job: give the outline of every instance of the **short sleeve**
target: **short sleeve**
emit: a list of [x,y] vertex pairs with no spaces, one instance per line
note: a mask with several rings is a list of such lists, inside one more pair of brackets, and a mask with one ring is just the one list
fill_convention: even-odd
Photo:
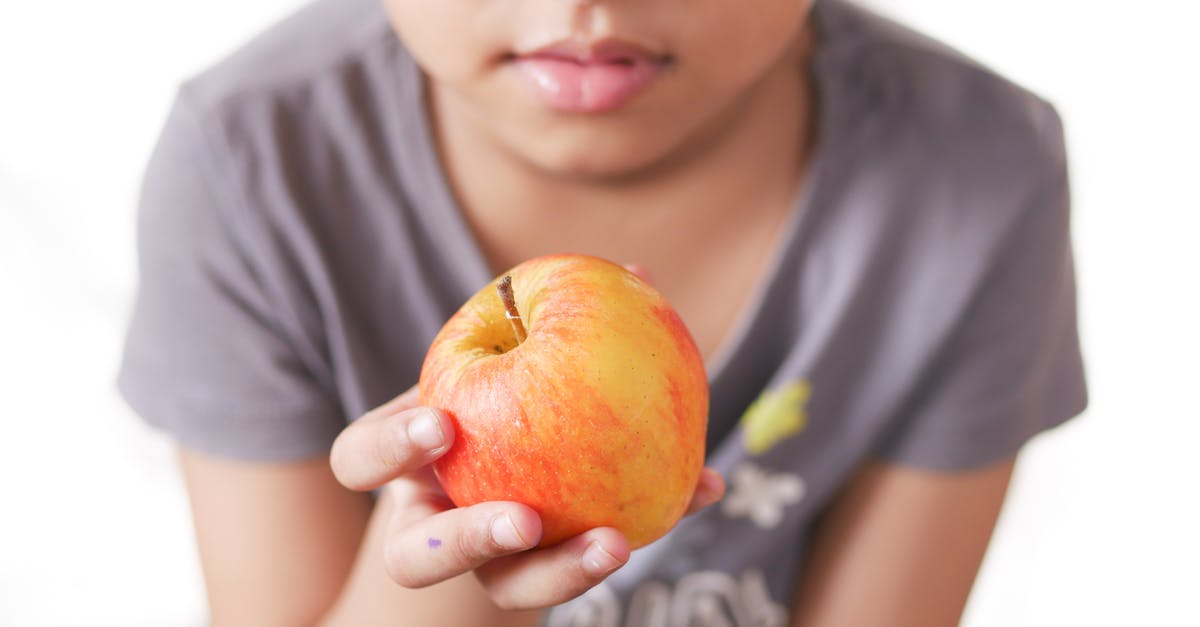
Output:
[[1056,114],[1047,107],[1047,122],[1038,133],[1043,144],[1034,168],[1039,174],[1007,232],[1002,237],[966,308],[935,356],[892,433],[884,441],[877,454],[888,461],[935,469],[950,470],[976,467],[1015,454],[1028,439],[1082,412],[1088,401],[1077,327],[1076,288],[1070,234],[1070,195],[1061,124]]
[[252,229],[243,228],[247,222],[231,177],[222,174],[220,156],[212,148],[183,91],[174,106],[145,172],[138,214],[139,281],[118,378],[118,388],[131,407],[148,422],[170,433],[186,448],[214,455],[251,460],[289,460],[324,455],[344,423],[328,390],[320,385],[296,351],[297,341],[282,329],[279,308],[271,299],[249,251],[255,246]]

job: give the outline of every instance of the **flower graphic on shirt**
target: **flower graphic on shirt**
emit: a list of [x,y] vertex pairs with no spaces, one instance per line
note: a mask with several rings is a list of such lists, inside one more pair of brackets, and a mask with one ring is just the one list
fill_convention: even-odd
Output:
[[731,476],[731,485],[728,495],[722,500],[722,512],[729,518],[747,517],[759,527],[764,529],[773,528],[781,523],[786,507],[800,502],[805,493],[806,487],[802,478],[793,473],[773,473],[751,463],[743,463],[734,470]]
[[805,405],[811,394],[809,382],[803,380],[799,380],[779,389],[766,391],[753,402],[741,418],[744,444],[748,452],[754,455],[760,455],[768,451],[781,440],[801,432],[807,424]]

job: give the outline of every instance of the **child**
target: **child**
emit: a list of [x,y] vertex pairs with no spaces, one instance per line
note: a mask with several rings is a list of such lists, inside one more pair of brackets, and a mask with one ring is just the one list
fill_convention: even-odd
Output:
[[[582,625],[949,625],[957,622],[1003,498],[1015,455],[1028,438],[1079,413],[1087,404],[1076,332],[1066,173],[1059,120],[1048,104],[940,45],[839,0],[597,1],[319,0],[183,87],[147,171],[141,206],[141,284],[119,383],[137,412],[177,437],[215,624]],[[539,550],[540,520],[524,504],[499,502],[454,510],[439,492],[427,465],[454,444],[453,424],[435,408],[417,408],[412,390],[429,341],[455,308],[496,274],[524,259],[553,252],[580,252],[643,266],[682,315],[706,358],[712,392],[707,464],[689,515],[665,538],[633,554],[619,532],[604,527]]]

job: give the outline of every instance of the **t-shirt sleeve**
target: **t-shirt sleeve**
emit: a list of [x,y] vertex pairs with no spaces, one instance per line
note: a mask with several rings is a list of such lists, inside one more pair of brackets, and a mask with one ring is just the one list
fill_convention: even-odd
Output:
[[1044,174],[1032,185],[1020,212],[1002,238],[963,315],[938,351],[906,408],[899,427],[884,440],[877,453],[885,460],[932,469],[951,470],[980,466],[1015,454],[1028,439],[1073,417],[1087,406],[1087,393],[1077,329],[1076,288],[1070,234],[1070,195],[1061,124],[1054,111],[1047,109],[1047,123],[1039,134],[1043,142],[1037,170]]
[[131,407],[148,422],[171,433],[183,447],[213,455],[251,460],[293,460],[325,454],[344,422],[328,389],[320,385],[297,351],[297,339],[283,330],[280,307],[272,299],[253,258],[254,233],[232,177],[222,171],[223,162],[182,91],[174,106],[145,172],[138,214],[139,281],[117,386]]

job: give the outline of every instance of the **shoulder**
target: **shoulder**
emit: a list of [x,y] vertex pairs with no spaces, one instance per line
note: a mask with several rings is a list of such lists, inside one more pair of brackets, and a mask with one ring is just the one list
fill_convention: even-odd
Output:
[[[379,4],[372,0],[317,0],[277,23],[211,67],[186,81],[180,88],[143,177],[140,207],[142,239],[157,248],[178,248],[225,259],[237,257],[276,293],[275,302],[298,303],[293,310],[312,309],[302,288],[309,272],[325,272],[330,250],[362,252],[380,224],[408,207],[398,162],[425,159],[425,144],[408,140],[423,118],[418,108],[419,72],[391,29]],[[308,328],[296,336],[315,337],[316,332]]]
[[1010,182],[1040,178],[1046,170],[1060,168],[1064,159],[1061,121],[1053,106],[1037,94],[948,45],[863,8],[838,0],[822,0],[818,12],[828,42],[827,63],[857,96],[851,107],[875,118],[873,130],[880,134],[873,145],[899,151],[895,156],[913,159],[973,181],[982,177]]
[[[890,365],[869,383],[893,390],[894,371],[921,373],[956,336],[966,333],[984,335],[1006,324],[1038,319],[1040,314],[1004,317],[1018,306],[1036,307],[1047,302],[1035,294],[1068,290],[1065,279],[1051,286],[1045,268],[1062,268],[1069,246],[1069,198],[1062,126],[1055,108],[1037,94],[944,44],[867,11],[837,0],[819,0],[816,14],[822,39],[815,67],[826,92],[822,105],[835,122],[827,135],[816,201],[820,210],[809,223],[815,243],[808,254],[823,257],[824,284],[853,295],[870,294],[869,302],[851,298],[825,309],[830,320],[856,319],[879,340],[873,362]],[[862,341],[859,333],[842,340],[851,352]],[[1004,350],[979,351],[983,362]],[[1016,333],[1011,328],[993,333],[996,338]],[[871,306],[851,312],[864,301]]]
[[372,0],[315,0],[269,28],[209,68],[188,79],[180,87],[147,175],[147,184],[165,188],[164,195],[177,193],[179,176],[190,176],[213,197],[207,212],[224,214],[225,221],[246,220],[271,223],[261,228],[283,228],[296,220],[319,225],[336,218],[332,215],[357,201],[375,205],[397,186],[395,163],[425,158],[419,138],[425,121],[420,106],[420,71],[394,33],[380,4]]
[[276,23],[210,67],[181,83],[164,135],[176,134],[218,165],[219,170],[244,170],[254,162],[295,170],[318,171],[327,168],[335,153],[348,149],[355,157],[396,149],[392,140],[398,135],[411,134],[413,125],[423,123],[420,110],[420,70],[393,31],[380,4],[371,0],[316,0]]
[[378,2],[367,0],[316,0],[271,26],[205,70],[187,80],[182,87],[192,106],[202,115],[228,111],[249,102],[281,99],[313,88],[389,52],[399,45]]

